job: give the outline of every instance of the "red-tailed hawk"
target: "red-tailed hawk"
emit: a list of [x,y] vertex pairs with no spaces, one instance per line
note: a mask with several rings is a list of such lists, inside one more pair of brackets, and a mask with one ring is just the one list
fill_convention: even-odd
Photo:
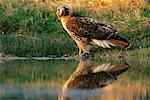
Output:
[[91,45],[96,45],[100,46],[104,48],[110,48],[110,46],[118,46],[124,48],[128,46],[129,44],[127,40],[121,37],[114,33],[116,33],[117,32],[115,28],[113,26],[106,24],[101,23],[91,18],[86,17],[82,16],[79,15],[70,11],[69,8],[63,7],[58,7],[57,10],[57,15],[62,24],[63,27],[75,41],[76,42],[79,49],[79,55],[82,54],[86,53],[90,54],[90,51]]

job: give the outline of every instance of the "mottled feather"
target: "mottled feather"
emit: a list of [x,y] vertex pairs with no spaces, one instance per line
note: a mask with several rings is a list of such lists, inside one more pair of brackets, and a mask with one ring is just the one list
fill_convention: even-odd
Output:
[[103,40],[107,39],[110,35],[116,33],[116,29],[110,25],[105,25],[107,24],[100,23],[93,19],[85,17],[71,17],[66,23],[66,28],[75,35],[78,36],[86,38],[90,38],[95,39]]

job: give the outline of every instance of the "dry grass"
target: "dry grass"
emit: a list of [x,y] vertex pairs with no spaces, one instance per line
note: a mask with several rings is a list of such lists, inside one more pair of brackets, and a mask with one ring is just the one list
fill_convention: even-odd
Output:
[[97,12],[101,11],[105,9],[105,10],[116,9],[120,9],[122,7],[130,8],[134,10],[136,10],[138,8],[142,7],[146,5],[148,5],[148,3],[147,3],[143,0],[12,0],[14,1],[10,0],[0,0],[0,3],[6,2],[10,2],[10,3],[14,2],[18,3],[22,2],[26,2],[27,3],[29,7],[34,6],[42,8],[42,7],[47,8],[53,9],[59,6],[63,5],[68,7],[72,9],[81,9],[79,10],[83,9],[89,11],[93,10]]
[[143,0],[26,0],[28,1],[22,0],[16,0],[16,2],[26,2],[29,7],[34,7],[32,6],[39,8],[50,9],[50,10],[55,12],[57,7],[60,6],[66,6],[73,10],[74,10],[77,12],[83,12],[87,14],[85,15],[89,15],[88,16],[96,18],[98,20],[109,23],[109,22],[110,20],[105,19],[107,18],[103,18],[106,16],[101,16],[110,13],[109,17],[113,17],[113,21],[110,22],[112,24],[118,27],[119,26],[123,27],[120,29],[125,29],[122,31],[129,29],[126,27],[128,27],[126,23],[130,20],[134,19],[139,20],[144,20],[142,21],[149,20],[149,18],[142,18],[141,13],[141,9],[144,8],[150,8],[150,5],[146,2]]

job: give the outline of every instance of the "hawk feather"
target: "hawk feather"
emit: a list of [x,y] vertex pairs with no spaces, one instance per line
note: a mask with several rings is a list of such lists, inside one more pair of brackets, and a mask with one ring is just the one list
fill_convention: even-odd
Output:
[[66,27],[69,31],[74,33],[76,35],[82,37],[96,39],[103,40],[108,39],[106,38],[110,36],[109,35],[113,33],[114,35],[117,32],[115,28],[113,26],[101,23],[99,23],[95,20],[90,18],[84,17],[71,17],[66,23]]

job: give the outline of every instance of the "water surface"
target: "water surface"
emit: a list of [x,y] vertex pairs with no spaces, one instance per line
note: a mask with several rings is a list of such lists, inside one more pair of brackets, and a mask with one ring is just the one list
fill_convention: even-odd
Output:
[[150,62],[147,60],[143,60],[134,58],[136,59],[120,61],[93,60],[82,61],[58,60],[35,60],[37,59],[31,60],[26,59],[7,61],[0,61],[0,99],[30,99],[28,98],[35,99],[51,99],[58,100],[56,99],[62,100],[68,99],[83,100],[81,99],[98,100],[126,100],[139,99],[146,100],[150,99],[150,77],[149,79],[150,73],[150,66],[149,68]]

